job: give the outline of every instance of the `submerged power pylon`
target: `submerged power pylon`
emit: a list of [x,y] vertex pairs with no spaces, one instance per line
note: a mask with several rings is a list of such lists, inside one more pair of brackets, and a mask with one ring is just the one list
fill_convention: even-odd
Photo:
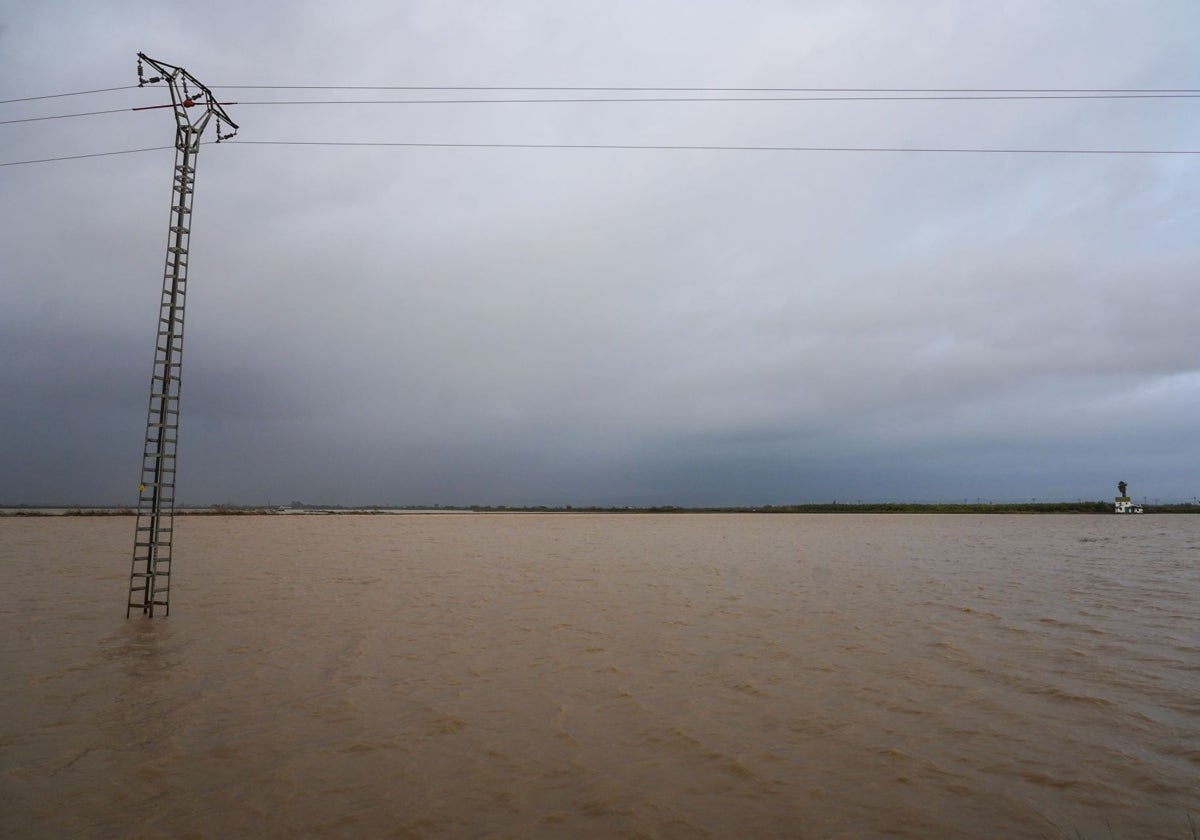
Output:
[[[176,122],[175,155],[170,220],[139,490],[139,496],[126,618],[136,610],[151,618],[158,607],[168,616],[172,551],[175,478],[188,259],[196,161],[204,131],[214,121],[217,142],[231,138],[238,128],[221,106],[211,91],[183,68],[157,61],[139,52],[137,66],[140,87],[165,81],[170,92],[172,104],[152,107],[172,108]],[[146,78],[144,64],[157,74]]]

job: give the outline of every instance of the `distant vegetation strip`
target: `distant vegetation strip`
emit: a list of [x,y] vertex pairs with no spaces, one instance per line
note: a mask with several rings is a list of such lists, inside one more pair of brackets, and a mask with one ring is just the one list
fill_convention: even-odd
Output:
[[[757,513],[770,514],[825,513],[844,514],[867,513],[964,514],[1050,513],[1113,514],[1114,503],[1099,501],[1079,501],[1074,502],[1020,503],[841,503],[837,502],[785,505],[710,507],[657,506],[637,508],[575,507],[535,507],[531,508],[473,507],[468,509],[480,512],[496,512],[655,513]],[[1186,504],[1144,505],[1145,513],[1200,513],[1200,505]]]
[[[545,513],[697,514],[710,513],[799,514],[813,513],[830,514],[1113,514],[1113,503],[1101,501],[1078,501],[1074,502],[986,503],[842,503],[836,502],[784,505],[691,507],[675,506],[621,507],[589,506],[444,506],[377,506],[353,507],[306,505],[283,508],[264,506],[217,505],[205,507],[176,508],[175,515],[261,515],[306,513],[311,514],[361,514],[406,512]],[[133,516],[137,511],[128,507],[79,507],[63,508],[18,505],[0,509],[0,516]],[[1143,505],[1145,513],[1200,513],[1200,503]]]

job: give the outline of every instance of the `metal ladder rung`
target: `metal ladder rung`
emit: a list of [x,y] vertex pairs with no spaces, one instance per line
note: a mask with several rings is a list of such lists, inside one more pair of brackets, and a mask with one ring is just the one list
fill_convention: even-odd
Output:
[[156,607],[168,615],[172,553],[174,501],[184,327],[192,206],[196,172],[195,155],[199,150],[202,131],[191,125],[170,73],[162,73],[171,87],[177,124],[175,161],[172,177],[171,216],[168,227],[170,233],[163,268],[159,316],[143,451],[143,459],[131,570],[127,616],[140,609],[143,615],[154,617]]

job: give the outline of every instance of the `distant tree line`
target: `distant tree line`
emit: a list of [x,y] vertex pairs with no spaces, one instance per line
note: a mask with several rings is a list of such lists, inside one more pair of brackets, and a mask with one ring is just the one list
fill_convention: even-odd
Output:
[[[1097,501],[1072,502],[928,503],[903,502],[857,503],[836,502],[754,506],[700,506],[694,507],[666,505],[637,507],[625,506],[506,506],[474,505],[456,506],[438,505],[378,506],[351,508],[341,506],[293,505],[291,509],[325,513],[367,514],[394,511],[467,511],[485,513],[641,513],[668,514],[731,513],[792,514],[815,513],[851,514],[857,513],[938,514],[1113,514],[1113,502]],[[100,516],[134,515],[136,511],[128,507],[60,508],[15,505],[0,511],[0,516],[41,516],[45,515]],[[175,508],[175,515],[251,515],[276,513],[277,507],[220,504],[203,507]],[[1190,503],[1142,505],[1146,513],[1183,514],[1200,514],[1200,504]]]
[[[844,503],[840,502],[753,506],[706,506],[700,507],[666,506],[633,507],[575,506],[554,507],[550,506],[517,507],[501,506],[470,506],[470,510],[484,512],[658,513],[833,513],[842,514],[865,513],[993,514],[1016,513],[1049,513],[1112,514],[1114,510],[1113,502],[1095,501],[1068,502],[986,503],[920,503],[898,502],[870,503]],[[1171,505],[1145,505],[1146,512],[1183,513],[1200,513],[1200,505],[1188,504]]]

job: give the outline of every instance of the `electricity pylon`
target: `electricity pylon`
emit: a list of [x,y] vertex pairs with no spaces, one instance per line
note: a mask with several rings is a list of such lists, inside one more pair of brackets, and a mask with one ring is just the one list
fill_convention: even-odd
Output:
[[[171,105],[155,106],[172,108],[176,122],[175,159],[169,230],[149,402],[126,618],[135,610],[152,619],[157,608],[169,616],[175,479],[179,421],[180,380],[183,346],[188,257],[196,161],[205,129],[215,120],[217,143],[235,135],[237,128],[221,105],[210,90],[184,69],[138,54],[139,87],[164,81],[171,92]],[[143,62],[159,75],[145,78]],[[221,134],[225,125],[230,132]]]

